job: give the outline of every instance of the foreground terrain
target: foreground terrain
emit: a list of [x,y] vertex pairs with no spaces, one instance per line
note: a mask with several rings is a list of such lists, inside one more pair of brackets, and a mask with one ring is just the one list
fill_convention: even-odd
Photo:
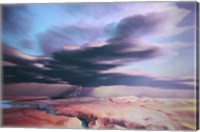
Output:
[[33,97],[35,98],[27,97],[5,97],[2,105],[3,111],[3,126],[10,127],[31,127],[54,128],[82,128],[105,129],[136,129],[159,130],[192,130],[196,129],[196,116],[195,99],[170,99],[148,98],[139,98],[132,96],[127,97],[99,98],[82,97],[67,99],[52,99],[45,97]]

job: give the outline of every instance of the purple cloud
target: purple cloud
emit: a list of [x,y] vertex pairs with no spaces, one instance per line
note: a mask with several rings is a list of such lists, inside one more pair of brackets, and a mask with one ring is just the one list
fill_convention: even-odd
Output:
[[81,45],[98,39],[103,36],[103,33],[98,29],[94,27],[90,27],[86,26],[87,27],[75,26],[67,26],[63,27],[53,27],[47,31],[43,33],[37,35],[38,37],[38,41],[41,47],[41,48],[45,53],[49,53],[55,51],[62,50],[65,45],[67,47],[68,44],[72,44]]
[[125,18],[120,21],[116,28],[116,36],[119,37],[132,37],[130,36],[137,37],[141,37],[143,35],[148,34],[153,32],[161,25],[164,20],[164,17],[157,13],[149,13],[151,14],[143,15],[136,15]]

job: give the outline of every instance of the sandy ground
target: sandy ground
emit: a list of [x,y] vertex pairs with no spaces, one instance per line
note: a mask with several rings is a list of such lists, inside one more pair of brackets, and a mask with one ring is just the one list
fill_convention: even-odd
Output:
[[[35,98],[38,100],[30,100],[30,96],[25,102],[21,97],[21,101],[5,102],[2,106],[8,106],[3,109],[3,126],[8,127],[22,127],[63,128],[80,128],[103,129],[123,129],[166,130],[196,130],[196,116],[195,99],[171,99],[149,98],[139,98],[132,96],[126,97],[98,98],[85,97],[66,99],[60,99],[56,100],[45,98],[47,99],[43,99]],[[15,98],[8,97],[9,101]]]

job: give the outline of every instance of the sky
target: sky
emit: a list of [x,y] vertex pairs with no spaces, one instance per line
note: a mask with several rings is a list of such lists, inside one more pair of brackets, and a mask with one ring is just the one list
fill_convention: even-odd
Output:
[[[66,88],[72,86],[81,86],[87,90],[86,95],[105,96],[105,94],[109,96],[116,95],[114,88],[115,86],[118,91],[122,90],[133,89],[131,94],[135,94],[134,90],[141,91],[139,95],[146,95],[151,91],[157,89],[163,92],[157,92],[156,96],[163,94],[168,90],[176,96],[180,91],[184,91],[182,97],[189,97],[194,96],[195,83],[196,61],[195,55],[196,53],[196,9],[196,2],[122,2],[120,3],[74,3],[52,4],[31,4],[3,5],[2,26],[2,32],[4,83],[4,90],[7,95],[15,95],[35,93],[40,94],[53,90],[58,89]],[[43,92],[38,93],[38,86],[44,88]],[[131,93],[125,92],[124,96]]]

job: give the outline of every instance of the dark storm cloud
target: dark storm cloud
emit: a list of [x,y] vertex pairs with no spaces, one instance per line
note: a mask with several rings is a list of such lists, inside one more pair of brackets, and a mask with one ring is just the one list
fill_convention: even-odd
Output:
[[[67,51],[62,51],[53,53],[52,59],[47,60],[43,60],[39,58],[37,59],[37,63],[41,63],[41,64],[45,65],[46,69],[39,67],[34,67],[32,66],[35,61],[29,61],[29,64],[25,64],[16,66],[4,66],[4,82],[7,84],[12,83],[25,82],[50,83],[67,83],[74,85],[80,85],[86,87],[95,87],[105,85],[103,86],[118,85],[141,86],[149,86],[163,88],[177,88],[190,89],[194,86],[182,83],[183,80],[167,80],[165,81],[157,79],[151,77],[130,75],[121,74],[113,73],[103,73],[99,72],[102,71],[119,66],[124,64],[96,64],[95,61],[90,61],[91,58],[100,58],[102,59],[107,57],[110,59],[109,53],[114,51],[109,51],[106,45],[105,47],[87,48],[83,50]],[[124,55],[126,53],[116,53],[115,52],[116,56],[112,55],[113,58],[118,58],[120,54],[125,57],[129,57],[134,58],[135,56],[139,57],[139,54],[141,55],[141,59],[146,56],[152,56],[150,55],[156,51],[144,51],[140,53],[132,54]],[[14,59],[10,59],[9,62],[15,63]],[[100,55],[104,54],[103,57]],[[95,52],[99,50],[99,52]],[[15,58],[15,56],[12,57]],[[120,58],[123,59],[123,57]]]
[[[43,76],[39,80],[45,77],[44,82],[47,82],[46,79],[51,78],[55,79],[59,79],[74,85],[85,85],[100,75],[101,75],[100,71],[102,71],[117,67],[125,64],[136,59],[140,60],[145,59],[151,58],[157,55],[157,49],[151,48],[139,51],[131,52],[124,52],[123,50],[129,49],[132,44],[127,42],[125,43],[115,43],[117,44],[112,43],[99,47],[86,47],[81,49],[73,50],[66,50],[60,51],[53,53],[51,59],[42,59],[41,57],[33,58],[35,57],[26,56],[18,51],[8,47],[4,45],[4,60],[13,63],[17,65],[17,67],[13,67],[7,66],[4,68],[7,78],[5,78],[6,82],[11,82],[9,83],[22,81],[26,81],[26,80],[30,81],[32,80],[33,82],[38,79],[33,79],[33,76]],[[105,64],[101,62],[106,61],[112,61],[117,60],[124,62],[120,64],[118,63]],[[38,68],[35,64],[39,64],[43,66]],[[52,79],[49,80],[52,82]]]
[[[64,51],[55,52],[52,56],[54,60],[48,61],[48,65],[45,65],[52,70],[47,73],[49,76],[53,76],[56,78],[61,78],[71,84],[76,85],[80,85],[87,86],[88,83],[95,81],[98,77],[104,75],[99,72],[127,64],[130,60],[132,62],[136,59],[142,60],[143,59],[147,59],[156,56],[157,50],[155,49],[147,49],[142,51],[128,52],[123,52],[123,49],[129,48],[129,44],[125,43],[121,44],[116,44],[110,43],[112,44],[105,45],[101,47],[89,47],[81,49],[69,51],[62,50]],[[112,61],[114,60],[118,60],[124,62],[120,64],[114,62],[109,64],[105,63],[101,63],[101,62],[108,61]],[[126,60],[129,59],[127,63]]]
[[[27,67],[19,66],[15,67],[9,66],[5,66],[3,70],[4,70],[4,83],[7,84],[15,83],[28,82],[33,82],[44,83],[51,84],[60,83],[59,81],[53,80],[52,79],[47,77],[42,73],[45,71],[34,67]],[[42,78],[39,77],[42,76]]]
[[[45,61],[43,60],[48,60],[48,58],[42,57],[33,57],[20,52],[17,50],[5,45],[3,45],[3,61],[7,63],[4,65],[3,70],[4,83],[10,83],[27,82],[31,82],[50,83],[63,83],[58,79],[57,79],[45,76],[45,73],[46,69],[41,66],[43,66],[41,62]],[[10,63],[15,65],[5,65],[8,63]]]
[[29,11],[26,5],[4,5],[2,9],[2,25],[4,31],[7,31],[14,34],[19,33],[26,33],[30,31],[31,27],[31,21],[28,19],[32,17],[32,15]]

